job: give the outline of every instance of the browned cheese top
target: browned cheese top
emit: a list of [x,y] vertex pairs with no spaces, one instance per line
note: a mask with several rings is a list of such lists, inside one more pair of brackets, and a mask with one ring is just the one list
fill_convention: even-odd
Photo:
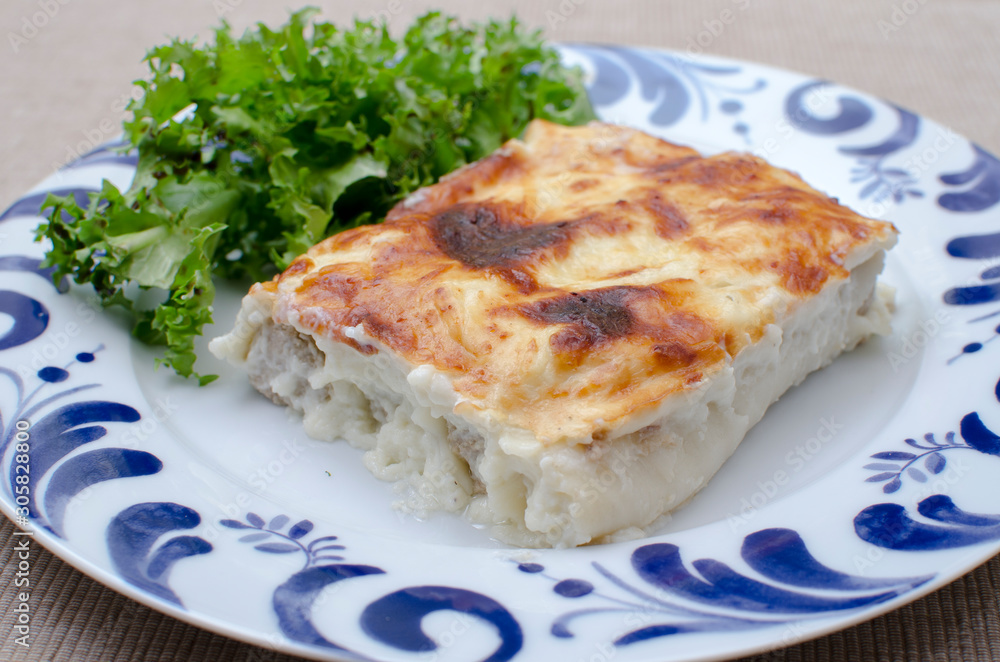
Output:
[[573,129],[535,120],[522,139],[416,193],[395,207],[383,224],[349,230],[319,243],[272,282],[258,286],[277,294],[274,318],[371,354],[377,350],[343,332],[356,326],[413,365],[429,365],[449,376],[463,403],[498,423],[531,430],[541,443],[603,435],[633,414],[702,383],[797,305],[830,283],[847,278],[849,267],[895,240],[892,224],[863,218],[786,172],[748,154],[728,153],[707,157],[635,130],[599,123]]

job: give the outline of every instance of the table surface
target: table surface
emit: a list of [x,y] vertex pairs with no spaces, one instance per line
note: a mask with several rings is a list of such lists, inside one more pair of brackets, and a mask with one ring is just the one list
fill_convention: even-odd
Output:
[[[474,4],[450,0],[313,1],[328,21],[388,16],[390,31],[399,32],[417,15],[434,7],[468,20],[517,14],[526,25],[541,28],[551,41],[610,43],[683,49],[725,10],[740,9],[705,49],[709,52],[792,69],[870,92],[946,125],[994,153],[1000,153],[1000,2],[992,0],[838,2],[762,0],[716,0],[696,2],[649,0],[480,0]],[[174,0],[162,3],[64,0],[7,0],[0,7],[0,125],[7,128],[0,133],[0,210],[72,156],[75,146],[101,132],[103,141],[115,133],[123,114],[117,111],[133,80],[143,75],[142,57],[147,49],[173,36],[205,35],[223,17],[239,29],[258,21],[280,24],[294,5],[262,0]],[[2,518],[3,569],[0,573],[0,659],[63,660],[291,660],[298,659],[216,635],[161,614],[105,588],[42,549],[34,549],[32,645],[28,652],[13,644],[13,525]],[[905,607],[839,633],[752,658],[756,660],[1000,660],[1000,556],[953,583]],[[51,15],[37,31],[27,27],[33,16],[47,6]]]

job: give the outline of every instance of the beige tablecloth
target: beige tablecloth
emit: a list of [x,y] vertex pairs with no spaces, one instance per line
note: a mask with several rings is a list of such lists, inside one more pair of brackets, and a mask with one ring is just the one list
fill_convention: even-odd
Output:
[[[456,0],[317,1],[326,18],[342,22],[354,16],[386,16],[396,32],[425,10],[437,7],[470,20],[516,13],[529,25],[543,28],[551,40],[601,42],[683,49],[727,9],[740,9],[708,46],[709,52],[785,67],[846,84],[885,98],[952,127],[996,154],[1000,151],[1000,2],[993,0],[914,0],[846,1],[714,0],[707,2],[640,0],[481,0],[475,3]],[[143,74],[141,59],[146,49],[172,36],[205,35],[222,15],[239,28],[259,20],[274,24],[283,21],[290,4],[255,0],[174,0],[159,2],[96,0],[4,0],[0,11],[0,210],[68,158],[81,141],[109,138],[116,132],[129,82]],[[0,533],[4,564],[0,584],[0,659],[77,660],[285,660],[295,659],[225,638],[161,614],[110,591],[38,547],[33,546],[31,647],[27,652],[12,643],[16,594],[13,526],[4,519]],[[753,658],[763,660],[1000,660],[1000,556],[948,586],[906,607],[839,633]],[[46,9],[50,15],[43,22],[34,15]]]

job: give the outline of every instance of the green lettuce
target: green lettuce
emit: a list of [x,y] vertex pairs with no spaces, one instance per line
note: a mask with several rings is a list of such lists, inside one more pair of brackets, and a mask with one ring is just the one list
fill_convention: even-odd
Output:
[[[287,23],[274,31],[261,23],[237,38],[225,22],[207,45],[179,39],[148,52],[149,77],[136,82],[144,94],[129,106],[132,116],[125,124],[126,148],[138,151],[138,169],[129,190],[120,191],[107,181],[85,208],[69,197],[50,196],[44,206],[51,211],[37,233],[53,242],[44,264],[55,267],[54,278],[92,284],[106,306],[123,306],[135,315],[134,335],[144,342],[166,346],[161,362],[203,384],[215,378],[195,372],[194,339],[212,319],[213,277],[266,280],[322,238],[344,229],[378,221],[404,196],[459,167],[487,155],[538,117],[565,124],[580,124],[595,118],[577,70],[562,66],[557,53],[542,42],[540,33],[524,31],[514,19],[462,26],[456,19],[433,12],[423,16],[397,41],[375,23],[359,21],[347,30],[314,19],[316,9],[294,12]],[[154,307],[139,305],[145,289],[162,291],[162,302]]]

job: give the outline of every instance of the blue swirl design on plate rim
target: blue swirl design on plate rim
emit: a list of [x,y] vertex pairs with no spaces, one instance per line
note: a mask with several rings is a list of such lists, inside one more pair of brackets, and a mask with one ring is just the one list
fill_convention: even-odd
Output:
[[[915,186],[917,179],[911,172],[903,168],[886,166],[887,159],[911,146],[917,138],[920,127],[920,118],[914,114],[897,106],[892,106],[898,117],[898,126],[894,133],[879,143],[866,146],[838,146],[838,152],[858,159],[851,171],[851,182],[860,185],[859,196],[862,200],[870,199],[875,203],[883,203],[890,199],[896,203],[901,203],[907,198],[923,198],[925,193]],[[785,114],[791,124],[804,133],[822,136],[834,136],[859,129],[871,122],[875,114],[870,105],[855,97],[843,95],[837,99],[840,106],[838,114],[829,118],[818,118],[809,112],[806,100],[812,95],[826,89],[829,83],[821,79],[800,85],[789,94],[785,102]]]
[[[358,653],[332,641],[319,632],[312,620],[312,605],[327,586],[349,579],[386,574],[383,569],[375,566],[343,563],[345,546],[339,543],[336,535],[320,536],[305,544],[304,539],[315,529],[311,520],[303,519],[293,524],[288,516],[281,514],[266,522],[259,514],[248,512],[243,520],[225,519],[218,522],[224,527],[248,532],[238,538],[240,542],[253,545],[254,550],[274,555],[303,554],[303,566],[274,590],[272,604],[281,632],[293,641],[363,657]],[[514,657],[523,647],[523,633],[517,621],[503,605],[488,596],[462,588],[443,586],[413,586],[394,591],[369,603],[360,616],[361,629],[372,639],[406,652],[423,653],[435,651],[440,647],[422,631],[421,620],[433,612],[447,610],[477,617],[493,626],[501,640],[500,646],[483,662],[504,662]]]
[[771,527],[745,536],[739,555],[761,578],[740,573],[724,563],[710,558],[694,559],[689,570],[677,545],[665,542],[641,545],[631,553],[631,568],[649,588],[628,580],[597,562],[591,564],[597,578],[609,588],[598,591],[594,583],[588,579],[552,577],[541,563],[520,563],[518,570],[547,578],[556,594],[585,605],[562,613],[553,622],[549,631],[555,638],[575,638],[574,626],[576,621],[607,614],[625,615],[625,623],[642,623],[612,641],[617,646],[626,646],[656,638],[695,632],[726,632],[784,624],[838,612],[847,612],[889,601],[926,583],[934,577],[870,578],[843,573],[818,562],[795,530]]
[[[37,351],[15,369],[0,365],[0,376],[13,388],[14,402],[0,405],[0,453],[8,479],[2,484],[20,524],[31,523],[58,538],[65,538],[65,518],[71,502],[94,486],[107,481],[156,475],[163,469],[163,463],[149,451],[108,446],[84,451],[109,433],[104,424],[133,424],[142,418],[135,408],[119,402],[86,399],[80,395],[100,387],[95,382],[66,386],[76,369],[85,370],[99,359],[105,345],[76,352],[71,360],[55,366],[48,357],[60,354],[55,342]],[[194,527],[198,522],[197,512],[177,504],[137,504],[120,512],[107,527],[106,539],[111,560],[120,577],[137,588],[182,607],[181,601],[167,584],[172,564],[188,556],[207,553],[213,548],[206,540],[193,536],[176,537],[152,550],[157,539],[169,530]],[[45,337],[50,317],[47,307],[32,296],[4,289],[0,294],[0,311],[13,319],[13,326],[0,338],[0,351],[23,346]],[[52,270],[40,267],[40,260],[20,255],[0,256],[0,271],[19,271],[34,274],[52,283]],[[53,285],[59,295],[69,290],[66,282]]]
[[161,543],[156,544],[165,534],[196,528],[201,522],[200,514],[190,508],[173,502],[143,502],[126,508],[113,519],[106,529],[106,542],[112,562],[121,577],[137,588],[179,606],[183,606],[180,599],[168,585],[170,571],[175,563],[181,559],[209,553],[214,547],[201,537],[190,535],[176,535]]
[[[859,197],[881,203],[890,199],[898,204],[909,198],[922,198],[924,194],[913,171],[921,171],[916,167],[886,167],[886,159],[907,149],[918,139],[921,129],[921,119],[912,112],[891,104],[887,104],[897,115],[897,127],[894,133],[878,144],[867,146],[840,146],[837,151],[859,159],[853,170],[851,181],[860,185]],[[973,160],[967,169],[959,172],[939,173],[936,178],[944,185],[958,189],[940,194],[935,202],[942,210],[963,216],[992,210],[1000,201],[1000,160],[977,145],[970,144]],[[853,95],[843,94],[837,97],[839,112],[831,118],[818,118],[808,111],[806,100],[809,95],[829,85],[828,81],[814,80],[798,86],[785,98],[785,113],[791,123],[801,131],[818,136],[838,136],[866,126],[875,116],[872,104]],[[1000,303],[1000,268],[993,264],[980,273],[981,284],[961,284],[944,292],[943,301],[950,306],[969,306]],[[1000,256],[1000,231],[990,233],[959,236],[948,241],[945,250],[953,258],[996,261]],[[952,361],[978,351],[1000,334],[1000,327],[995,325],[989,338],[965,343]],[[968,320],[973,324],[1000,316],[1000,308]],[[944,144],[947,148],[956,141],[950,136]],[[1000,395],[1000,381],[996,391]]]
[[[615,640],[618,647],[685,632],[732,631],[864,608],[890,600],[924,585],[932,576],[875,579],[846,574],[818,562],[795,530],[774,528],[750,534],[744,540],[739,555],[760,577],[743,574],[714,559],[696,559],[688,571],[678,545],[662,542],[641,545],[630,552],[632,580],[595,563],[593,580],[554,577],[540,564],[520,564],[520,570],[548,578],[562,599],[589,601],[589,606],[565,612],[551,625],[554,638],[573,638],[576,620],[623,612],[658,615],[663,622],[638,627]],[[3,489],[14,504],[18,473],[13,467],[17,419],[41,416],[29,430],[42,472],[27,477],[35,489],[44,473],[52,475],[43,494],[32,491],[23,507],[33,522],[58,538],[64,536],[65,512],[74,495],[107,480],[153,476],[164,470],[161,460],[146,451],[118,448],[79,450],[108,434],[107,425],[132,425],[139,420],[139,412],[126,404],[87,399],[81,394],[100,385],[58,386],[99,358],[102,347],[78,348],[73,359],[19,371],[0,365],[0,374],[16,392],[14,407],[0,406],[0,448],[8,476]],[[597,75],[590,91],[598,108],[624,99],[634,84],[650,107],[649,122],[668,127],[693,114],[705,122],[716,113],[734,117],[733,131],[748,139],[750,130],[740,118],[746,97],[768,86],[765,78],[725,85],[745,72],[741,66],[697,64],[673,54],[609,47],[569,47],[592,61]],[[243,522],[228,519],[223,526],[247,530],[239,540],[262,554],[277,555],[303,554],[303,566],[275,589],[271,605],[282,631],[289,639],[327,649],[345,650],[322,635],[311,621],[311,608],[322,590],[337,582],[387,573],[380,566],[346,563],[336,536],[312,537],[312,521],[279,515],[268,521],[250,512]],[[170,572],[178,561],[213,552],[212,544],[192,533],[203,521],[197,510],[174,502],[153,501],[135,503],[114,515],[104,534],[114,570],[123,580],[159,600],[184,607],[169,585]],[[439,610],[458,610],[495,626],[502,642],[487,660],[508,660],[524,648],[524,635],[515,617],[495,599],[463,588],[429,585],[396,589],[366,605],[359,622],[368,637],[403,651],[428,652],[437,646],[420,628],[422,617]],[[947,549],[1000,539],[1000,515],[966,512],[947,495],[937,494],[920,500],[913,515],[900,503],[877,503],[862,510],[853,520],[857,536],[877,547],[906,552]],[[961,443],[952,432],[939,441],[931,434],[905,442],[916,451],[883,451],[872,458],[895,468],[866,468],[895,475],[878,481],[883,489],[905,478],[916,481],[944,471],[947,453],[964,448],[995,456],[1000,439],[973,412],[961,420]],[[877,145],[838,147],[842,154],[855,158],[862,198],[903,200],[921,197],[907,171],[887,164],[919,137],[920,118],[895,106],[897,130]],[[991,209],[1000,201],[1000,161],[974,145],[974,160],[965,171],[939,174],[940,182],[954,189],[937,197],[937,206],[948,213],[971,214]],[[30,294],[1,290],[0,311],[15,321],[0,339],[0,352],[44,339],[50,319],[49,308]],[[815,136],[838,136],[867,124],[873,117],[871,104],[855,96],[841,95],[839,115],[828,120],[798,113],[797,129]],[[986,259],[1000,256],[1000,232],[993,234],[955,237],[946,248],[955,259]],[[66,170],[135,165],[134,157],[103,146],[62,169]],[[954,306],[1000,301],[1000,284],[952,289],[945,300]],[[51,282],[51,271],[40,267],[40,260],[21,255],[0,256],[0,270],[33,273]],[[19,216],[36,216],[48,191],[23,196],[0,215],[0,222]],[[84,202],[95,189],[78,186],[51,191]],[[805,83],[786,99],[786,106],[798,104],[816,81]],[[1000,268],[983,272],[983,281],[1000,280]],[[643,589],[638,581],[656,589],[655,593]]]
[[976,514],[967,512],[956,505],[949,495],[936,494],[919,501],[917,512],[925,518],[941,524],[933,524],[914,519],[903,505],[895,503],[881,503],[867,507],[856,516],[854,521],[855,531],[859,538],[877,546],[896,551],[921,552],[960,548],[1000,539],[1000,514]]
[[[878,144],[867,146],[839,146],[838,152],[858,158],[858,162],[852,173],[856,177],[851,181],[864,184],[859,194],[862,199],[873,197],[876,202],[892,198],[894,202],[901,203],[908,197],[917,198],[923,197],[923,192],[915,187],[918,178],[912,172],[921,168],[884,167],[886,159],[909,148],[919,136],[922,126],[919,116],[898,106],[886,103],[897,115],[897,127],[895,132]],[[962,190],[943,193],[937,197],[937,205],[948,212],[966,214],[988,210],[1000,202],[1000,161],[977,145],[971,145],[974,160],[967,170],[956,173],[942,173],[937,177],[942,184]],[[785,114],[791,124],[801,131],[816,136],[838,136],[864,127],[874,119],[875,113],[871,104],[855,95],[842,94],[836,98],[840,108],[835,116],[828,118],[818,118],[808,110],[806,100],[812,94],[830,85],[828,81],[814,80],[800,85],[791,91],[785,99]]]
[[744,74],[743,67],[736,65],[714,65],[701,62],[696,58],[666,52],[648,51],[610,46],[595,46],[575,45],[568,50],[585,55],[593,65],[595,76],[588,89],[595,107],[609,106],[625,98],[633,88],[633,75],[642,99],[651,105],[647,121],[658,127],[673,126],[688,114],[695,99],[702,123],[707,121],[713,110],[733,117],[732,131],[749,143],[750,127],[740,117],[745,105],[738,97],[754,94],[768,87],[766,79],[759,77],[733,84],[723,82]]
[[[972,184],[962,193],[941,195],[938,203],[944,208],[957,213],[974,213],[993,209],[1000,201],[1000,159],[988,153],[977,145],[973,145],[975,160],[965,172],[941,174],[939,179],[946,184],[960,186]],[[945,302],[951,305],[964,306],[997,303],[1000,299],[1000,268],[992,264],[979,274],[982,284],[957,286],[947,291],[944,296]],[[1000,231],[990,233],[959,236],[948,242],[946,250],[950,256],[960,259],[996,261],[1000,256]],[[973,323],[1000,316],[1000,310],[995,310],[969,321]],[[982,343],[974,343],[963,348],[964,354],[978,349],[968,349],[977,345],[981,349]],[[994,329],[996,335],[1000,330]]]
[[[983,284],[957,286],[948,290],[944,295],[944,300],[947,304],[955,306],[974,306],[984,304],[992,304],[1000,301],[1000,268],[992,264],[978,275]],[[968,235],[955,238],[948,242],[946,250],[949,255],[958,259],[995,261],[1000,255],[1000,232],[982,235]],[[969,321],[974,323],[995,317],[1000,314],[1000,310],[995,310]]]

